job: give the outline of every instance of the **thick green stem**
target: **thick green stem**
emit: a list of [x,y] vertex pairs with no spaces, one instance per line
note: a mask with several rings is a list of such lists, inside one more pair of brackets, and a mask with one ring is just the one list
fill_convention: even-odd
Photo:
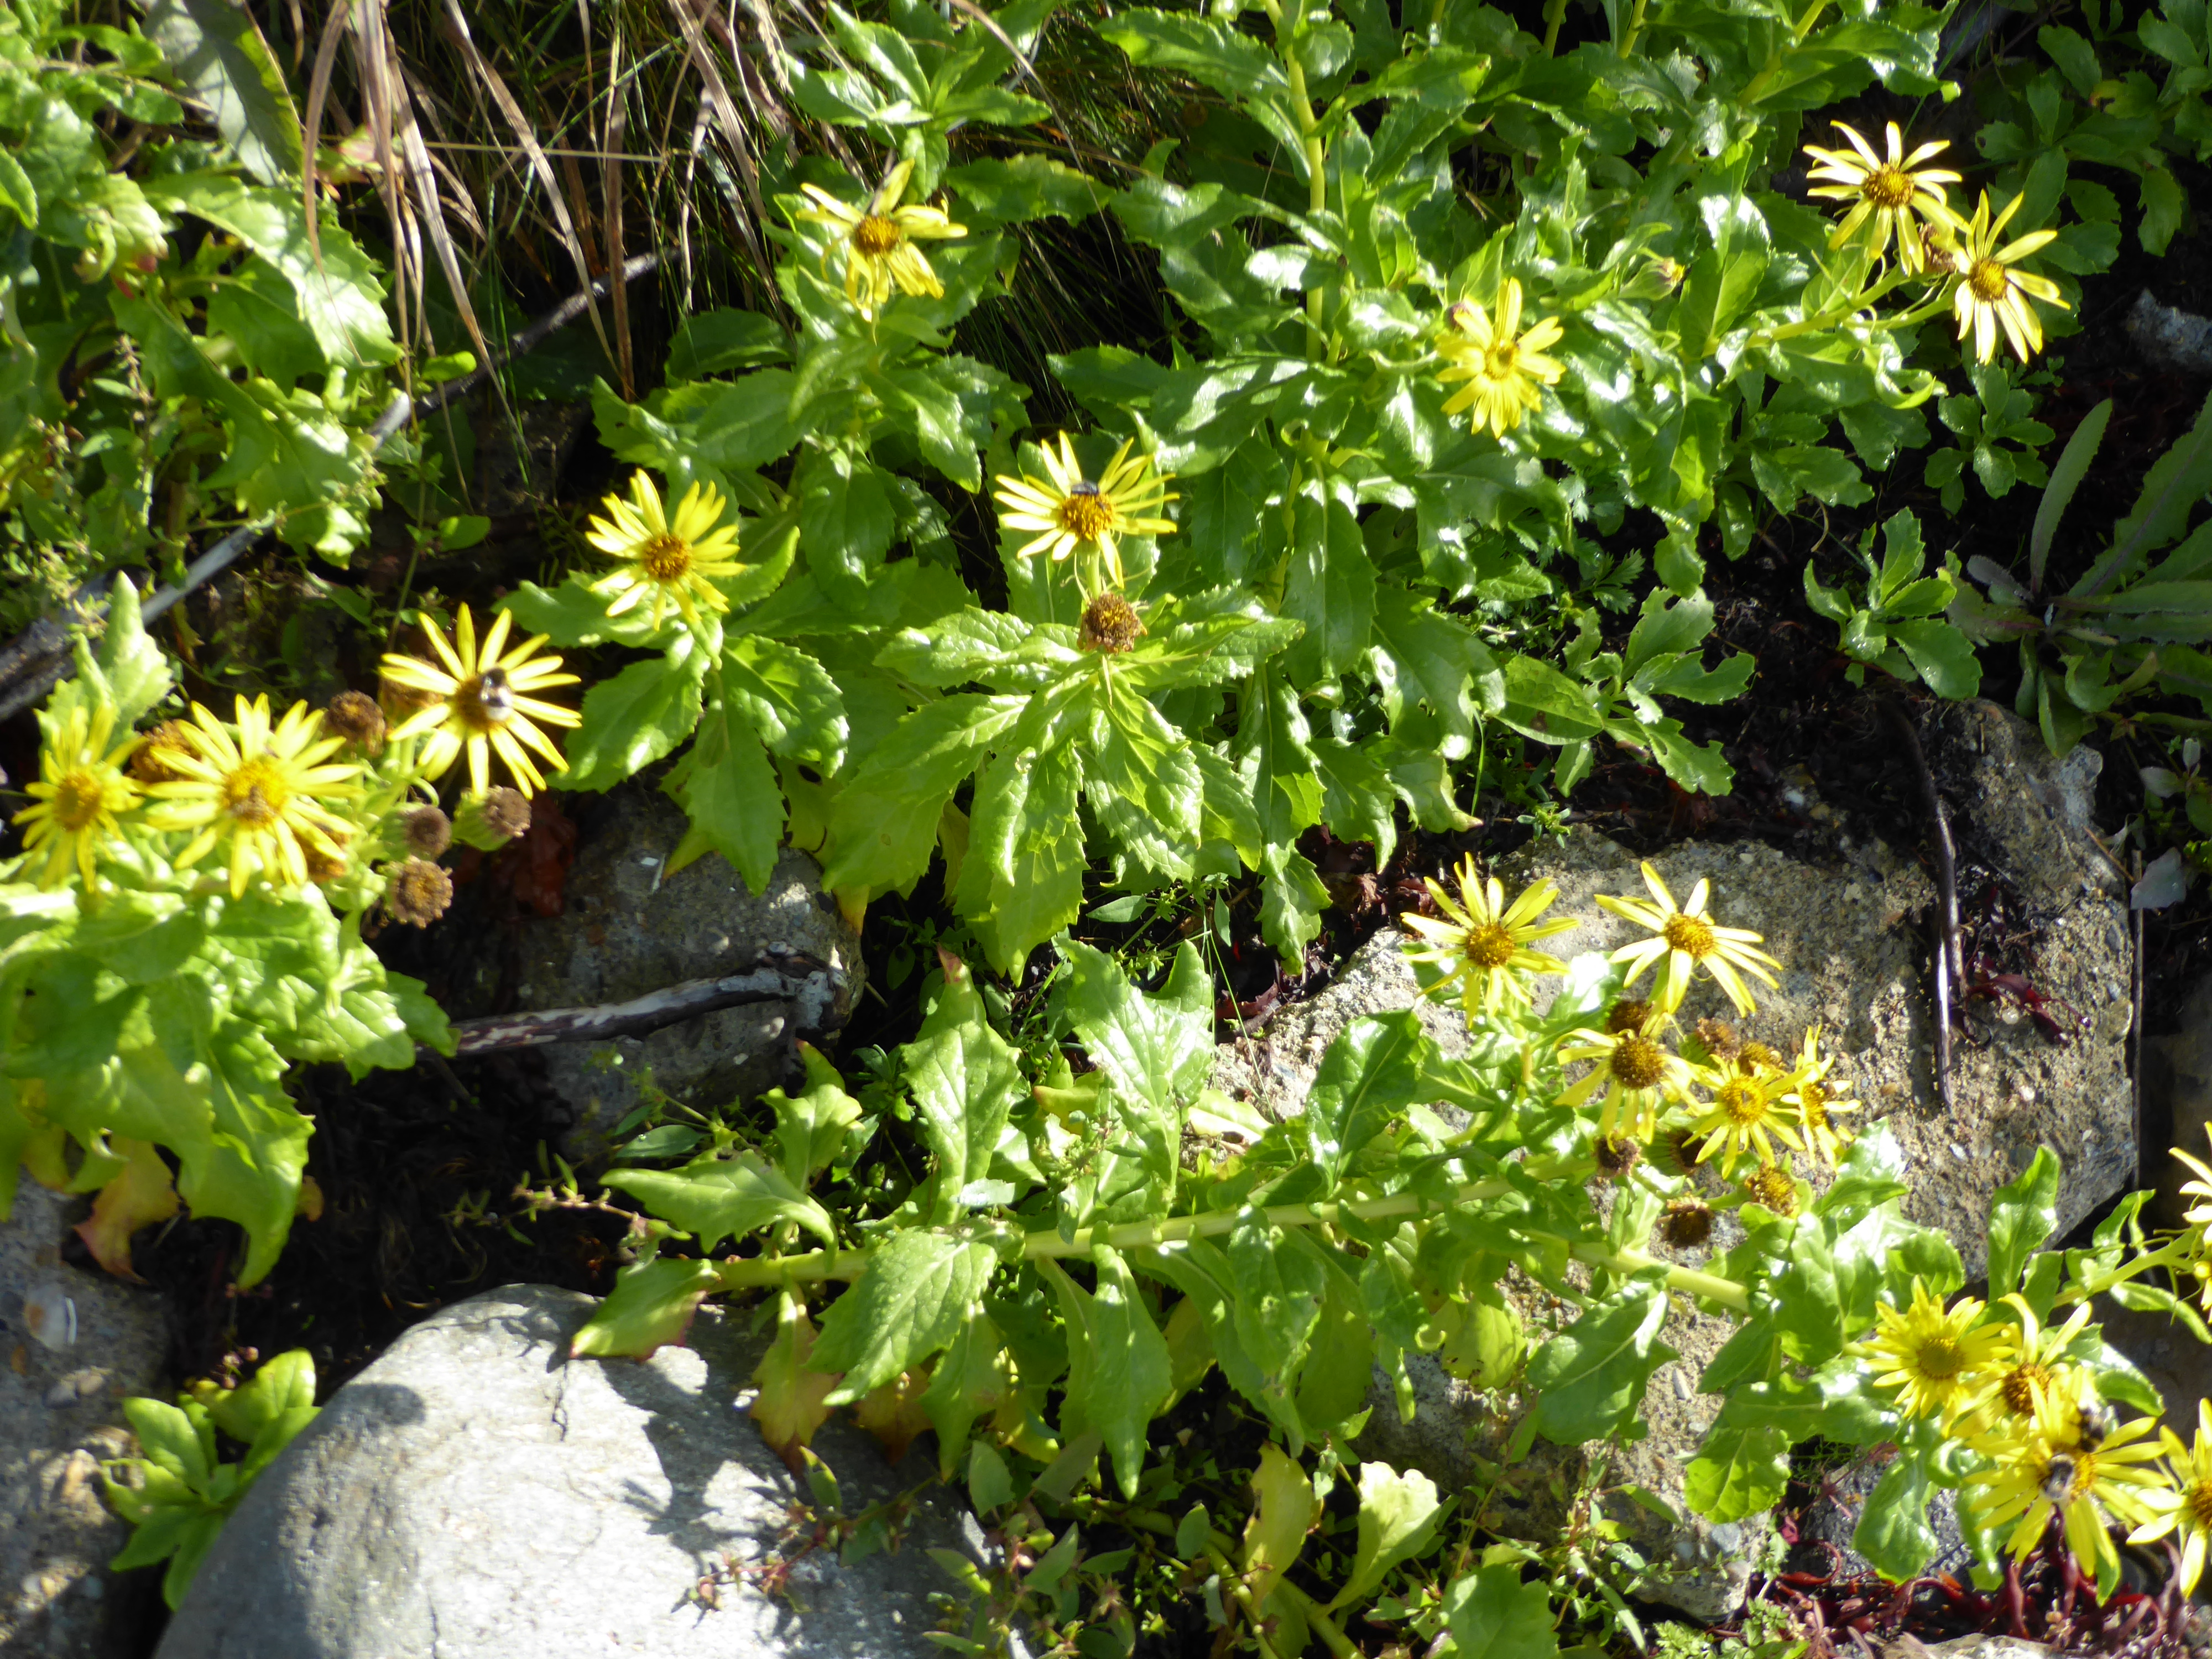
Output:
[[[1288,80],[1291,109],[1298,129],[1310,174],[1309,211],[1317,216],[1327,209],[1326,153],[1309,94],[1304,67],[1293,42],[1285,37],[1279,0],[1262,0],[1267,14],[1276,30],[1279,47]],[[1309,359],[1318,359],[1322,354],[1322,293],[1318,287],[1306,289]]]
[[[1747,347],[1753,349],[1830,328],[1848,321],[1858,312],[1879,301],[1914,275],[1899,268],[1881,280],[1875,286],[1844,304],[1798,321],[1753,333],[1747,338]],[[1938,296],[1891,319],[1875,319],[1859,325],[1869,329],[1887,329],[1908,325],[1933,317],[1943,306],[1943,295]]]
[[1644,24],[1648,0],[1634,0],[1632,12],[1617,48],[1617,55],[1624,60],[1631,55]]
[[1663,1267],[1668,1288],[1716,1302],[1741,1314],[1750,1312],[1749,1295],[1741,1285],[1725,1277],[1672,1264],[1637,1249],[1618,1249],[1592,1243],[1573,1245],[1571,1254],[1577,1261],[1626,1274]]

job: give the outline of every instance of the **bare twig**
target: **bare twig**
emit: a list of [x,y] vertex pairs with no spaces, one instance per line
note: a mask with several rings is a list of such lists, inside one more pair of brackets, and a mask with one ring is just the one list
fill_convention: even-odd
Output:
[[[0,720],[7,719],[39,702],[74,669],[71,643],[74,626],[89,626],[99,617],[109,577],[86,583],[70,600],[63,618],[43,617],[0,648]],[[501,369],[584,313],[615,284],[611,275],[573,295],[511,337],[506,351],[416,400],[398,392],[369,430],[372,453],[414,418],[435,413],[477,390]],[[149,623],[225,569],[268,532],[275,520],[264,518],[231,532],[193,561],[179,584],[161,587],[143,600],[143,617]],[[625,284],[657,269],[659,255],[649,252],[624,261],[619,277]]]
[[684,981],[623,1002],[456,1022],[457,1056],[469,1057],[501,1050],[562,1042],[605,1041],[618,1036],[642,1035],[672,1024],[732,1006],[763,1002],[791,1002],[796,1006],[798,1035],[827,1030],[833,1006],[847,980],[841,971],[809,957],[770,945],[752,967],[735,974]]
[[1937,860],[1940,904],[1934,978],[1936,1015],[1934,1059],[1939,1101],[1947,1116],[1956,1113],[1951,1060],[1953,995],[1965,986],[1958,908],[1955,850],[1946,810],[1912,723],[1895,703],[1884,702],[1883,710],[1901,736],[1916,771],[1930,822]]

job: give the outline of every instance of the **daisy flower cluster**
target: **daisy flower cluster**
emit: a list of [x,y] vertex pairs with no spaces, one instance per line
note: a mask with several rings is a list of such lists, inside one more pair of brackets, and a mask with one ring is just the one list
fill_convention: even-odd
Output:
[[[466,756],[472,786],[458,809],[478,845],[496,846],[528,823],[527,794],[544,782],[529,750],[558,771],[562,757],[538,724],[574,726],[578,715],[538,694],[576,681],[533,640],[508,649],[509,618],[502,613],[479,640],[465,605],[450,641],[434,621],[423,624],[437,662],[394,653],[384,659],[386,702],[348,690],[319,710],[299,700],[278,714],[267,695],[234,697],[228,717],[202,702],[142,732],[126,728],[114,704],[73,687],[43,711],[40,777],[25,788],[32,804],[14,815],[26,848],[15,868],[44,890],[74,883],[91,906],[116,886],[180,885],[242,897],[252,888],[320,889],[337,910],[426,926],[446,910],[452,881],[437,861],[455,836],[432,786]],[[489,764],[495,755],[513,774],[514,787],[492,787]]]

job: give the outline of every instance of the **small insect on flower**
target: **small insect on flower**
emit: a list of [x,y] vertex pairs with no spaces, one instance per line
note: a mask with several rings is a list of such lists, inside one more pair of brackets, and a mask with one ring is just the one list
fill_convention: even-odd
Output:
[[1610,960],[1628,966],[1631,984],[1648,968],[1659,964],[1652,1000],[1669,1014],[1680,1006],[1696,969],[1701,965],[1717,980],[1741,1015],[1753,1012],[1756,1006],[1741,977],[1747,973],[1772,988],[1778,982],[1767,969],[1781,966],[1775,958],[1755,948],[1763,936],[1746,930],[1717,926],[1705,912],[1710,897],[1711,882],[1700,878],[1686,905],[1679,908],[1651,863],[1644,860],[1639,868],[1654,902],[1600,894],[1596,902],[1602,908],[1651,931],[1655,936],[1614,950]]
[[145,820],[155,830],[198,831],[175,860],[178,869],[188,868],[227,839],[230,892],[240,897],[255,873],[283,884],[304,885],[311,879],[307,853],[341,861],[350,828],[325,803],[359,795],[359,763],[328,763],[344,739],[321,735],[322,716],[298,702],[272,726],[266,695],[254,700],[235,699],[235,722],[226,723],[196,702],[184,735],[189,749],[173,751],[166,763],[180,775],[176,781],[151,785],[145,793],[158,802]]
[[479,646],[471,611],[465,604],[459,611],[451,643],[434,620],[422,623],[429,642],[444,667],[409,656],[388,653],[382,660],[382,672],[394,684],[431,694],[433,700],[389,733],[391,742],[430,733],[422,763],[425,778],[441,778],[466,752],[472,790],[480,794],[489,787],[490,756],[496,751],[525,795],[544,787],[544,779],[523,746],[535,750],[557,770],[566,769],[559,751],[536,722],[573,728],[581,720],[578,712],[544,702],[535,693],[578,683],[578,676],[559,672],[561,658],[535,656],[548,637],[538,635],[506,651],[513,613],[502,611],[495,618]]
[[[1157,473],[1149,457],[1131,454],[1133,441],[1124,441],[1097,481],[1084,477],[1066,433],[1059,434],[1057,453],[1050,442],[1040,446],[1046,477],[997,475],[994,497],[1004,510],[1001,524],[1009,531],[1030,532],[1030,538],[1016,550],[1018,557],[1042,552],[1055,562],[1089,548],[1086,561],[1103,564],[1117,588],[1125,581],[1117,539],[1127,535],[1164,535],[1175,531],[1173,523],[1159,515],[1166,501],[1179,499],[1164,489],[1169,476]],[[1087,591],[1099,586],[1095,572],[1083,578]]]
[[1520,425],[1527,414],[1542,407],[1542,388],[1558,385],[1565,366],[1544,352],[1561,339],[1565,331],[1557,319],[1546,318],[1522,331],[1522,289],[1518,279],[1507,277],[1499,284],[1496,317],[1478,302],[1465,299],[1450,307],[1436,349],[1449,363],[1438,378],[1444,382],[1468,382],[1445,403],[1443,411],[1447,416],[1473,409],[1472,429],[1489,429],[1499,440]]
[[1808,192],[1814,197],[1855,202],[1830,238],[1832,251],[1857,240],[1872,257],[1882,256],[1894,234],[1901,264],[1909,271],[1921,271],[1926,261],[1921,221],[1948,228],[1954,221],[1943,186],[1962,181],[1958,173],[1921,165],[1950,147],[1948,140],[1922,143],[1907,156],[1897,123],[1887,123],[1886,161],[1854,128],[1840,121],[1832,123],[1852,147],[1847,152],[1807,144],[1802,149],[1822,164],[1810,170],[1809,179],[1823,181]]
[[63,721],[41,720],[48,727],[40,758],[40,779],[24,787],[34,804],[14,815],[11,823],[26,827],[23,843],[27,855],[46,851],[46,863],[37,880],[42,890],[58,886],[74,867],[87,894],[94,892],[100,851],[119,830],[119,817],[137,805],[140,792],[121,769],[140,741],[131,732],[111,746],[118,710],[104,701],[89,709],[79,703]]
[[2085,1577],[2118,1572],[2118,1558],[2104,1516],[2139,1529],[2157,1526],[2161,1497],[2171,1491],[2161,1471],[2144,1467],[2166,1450],[2159,1439],[2146,1437],[2156,1424],[2148,1416],[2113,1425],[2092,1444],[2081,1434],[2081,1403],[2087,1396],[2086,1379],[2076,1376],[2048,1389],[2039,1383],[2032,1389],[2033,1413],[2024,1425],[1982,1437],[1972,1443],[1993,1465],[1967,1478],[1961,1503],[1977,1526],[1994,1530],[2015,1522],[2006,1548],[2016,1559],[2024,1558],[2044,1538],[2053,1512],[2062,1515],[2067,1544]]
[[799,213],[800,220],[828,227],[843,242],[842,280],[845,294],[863,318],[869,319],[898,291],[915,297],[939,298],[945,294],[942,284],[916,241],[964,238],[966,227],[951,222],[944,210],[921,204],[899,205],[915,166],[910,160],[896,165],[866,204],[856,207],[809,183],[801,188],[815,205]]
[[629,501],[609,494],[601,503],[610,516],[589,520],[586,539],[599,552],[623,562],[620,567],[588,582],[589,591],[609,602],[608,617],[620,617],[649,600],[648,627],[657,629],[671,605],[686,623],[697,627],[701,611],[725,613],[730,602],[715,580],[736,575],[746,568],[734,558],[740,534],[735,523],[723,523],[728,502],[719,489],[695,481],[670,514],[665,510],[662,496],[648,474],[641,469],[632,475]]
[[1499,881],[1480,877],[1472,856],[1463,859],[1456,872],[1459,896],[1456,901],[1433,878],[1424,883],[1443,920],[1408,913],[1401,916],[1401,924],[1425,944],[1405,943],[1409,961],[1441,969],[1443,977],[1425,988],[1425,994],[1443,994],[1458,985],[1463,1011],[1471,1021],[1480,1012],[1495,1013],[1503,1000],[1527,1006],[1530,997],[1520,975],[1563,973],[1565,965],[1554,957],[1529,948],[1534,942],[1573,928],[1572,919],[1539,920],[1558,897],[1558,889],[1547,879],[1528,885],[1508,907]]
[[1972,1395],[1990,1373],[2002,1370],[2012,1354],[2010,1329],[2001,1324],[1980,1324],[1984,1305],[1979,1299],[1964,1296],[1947,1310],[1916,1274],[1911,1304],[1902,1312],[1884,1303],[1876,1304],[1877,1333],[1852,1350],[1875,1364],[1876,1386],[1898,1390],[1897,1407],[1905,1418],[1953,1414],[1954,1408]]
[[1961,343],[1973,334],[1977,362],[1988,363],[1993,359],[1999,328],[2021,362],[2027,362],[2045,343],[2042,325],[2030,300],[2068,309],[2055,282],[2015,267],[2017,262],[2056,240],[2057,231],[2047,228],[2033,231],[2000,247],[1997,240],[2026,198],[2017,195],[1991,222],[1988,195],[1984,191],[1973,218],[1961,226],[1954,264],[1958,273],[1952,300]]

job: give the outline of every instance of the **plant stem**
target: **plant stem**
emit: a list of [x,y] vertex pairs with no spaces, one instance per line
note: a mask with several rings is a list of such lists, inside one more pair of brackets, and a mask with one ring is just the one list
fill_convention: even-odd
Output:
[[[1634,0],[1632,13],[1617,48],[1617,56],[1625,59],[1632,54],[1644,23],[1646,11],[1647,0]],[[1556,25],[1553,25],[1553,32],[1556,33]]]
[[[1793,323],[1753,333],[1747,338],[1747,348],[1756,348],[1831,327],[1844,322],[1893,291],[1912,274],[1899,269],[1880,281],[1875,286],[1841,306]],[[1893,328],[1932,316],[1941,308],[1942,295],[1892,319],[1877,319],[1861,325],[1869,328]]]
[[1572,1257],[1589,1265],[1625,1273],[1664,1268],[1668,1288],[1716,1302],[1739,1313],[1749,1313],[1750,1297],[1742,1285],[1725,1277],[1668,1263],[1640,1249],[1614,1248],[1599,1243],[1581,1243],[1571,1246]]
[[[1309,211],[1317,216],[1327,209],[1326,154],[1309,94],[1304,67],[1293,42],[1285,36],[1280,0],[1263,0],[1264,9],[1276,31],[1279,51],[1286,71],[1292,111],[1297,122],[1310,174]],[[1308,323],[1308,356],[1316,361],[1322,356],[1322,293],[1319,288],[1309,288],[1305,293]]]

